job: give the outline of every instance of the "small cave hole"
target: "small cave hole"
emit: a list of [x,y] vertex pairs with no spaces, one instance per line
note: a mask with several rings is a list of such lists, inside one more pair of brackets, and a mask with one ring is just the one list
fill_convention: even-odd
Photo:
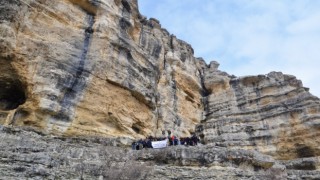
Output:
[[15,109],[26,102],[26,98],[25,89],[20,81],[0,81],[0,110],[2,110],[7,111]]
[[313,149],[312,148],[305,145],[296,145],[296,152],[298,157],[301,158],[314,157],[315,155],[315,153]]
[[137,125],[133,125],[132,128],[137,134],[140,134],[141,130],[140,129]]

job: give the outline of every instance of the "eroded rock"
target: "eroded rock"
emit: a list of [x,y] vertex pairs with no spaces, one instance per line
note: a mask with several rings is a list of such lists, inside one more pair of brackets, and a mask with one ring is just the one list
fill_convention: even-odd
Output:
[[[139,151],[133,151],[127,148],[119,147],[119,141],[103,138],[67,138],[55,137],[15,128],[13,129],[0,126],[0,138],[2,139],[0,149],[0,177],[6,179],[18,179],[22,178],[37,179],[60,179],[133,179],[227,179],[283,179],[287,177],[285,165],[281,165],[269,156],[263,155],[257,152],[242,150],[229,150],[225,148],[212,146],[183,147],[185,146],[170,147],[163,149],[146,149]],[[313,175],[319,178],[319,173]]]
[[[189,135],[200,121],[202,111],[200,77],[192,49],[190,45],[168,34],[160,25],[156,19],[146,20],[138,13],[136,1],[112,1],[66,0],[57,2],[32,0],[24,1],[17,0],[13,2],[1,2],[1,22],[0,31],[2,35],[0,47],[2,68],[7,70],[1,73],[1,83],[15,84],[5,89],[1,90],[2,124],[10,124],[18,126],[32,126],[54,134],[75,135],[83,135],[120,136],[136,138],[151,135],[161,136],[163,131],[169,130],[178,135]],[[28,115],[13,119],[15,111],[26,111]],[[9,92],[16,92],[18,97],[13,97]],[[11,80],[5,77],[12,77],[15,71],[15,78]]]
[[[68,178],[103,179],[136,177],[142,179],[192,179],[196,177],[200,179],[280,179],[319,178],[320,126],[320,99],[308,93],[308,88],[303,87],[302,82],[291,75],[275,72],[265,75],[238,77],[219,70],[219,63],[213,60],[208,66],[203,59],[194,57],[194,51],[189,44],[177,38],[161,27],[160,22],[155,18],[148,19],[139,13],[136,0],[63,0],[59,1],[43,0],[12,0],[0,2],[0,120],[2,137],[0,171],[4,178]],[[129,144],[131,140],[148,136],[167,136],[169,132],[177,136],[188,136],[196,130],[203,143],[208,145],[198,148],[171,148],[159,151],[153,150],[133,153],[123,148],[105,147],[103,141],[93,142],[85,138],[72,143],[73,137],[118,137],[122,143]],[[9,126],[31,128],[31,132],[5,128]],[[50,138],[49,134],[58,136],[63,139]],[[120,143],[111,140],[108,145]],[[121,171],[128,172],[122,177]],[[114,158],[112,152],[118,152]],[[113,177],[110,173],[118,174]]]
[[266,75],[241,77],[237,78],[232,78],[224,76],[227,80],[221,80],[220,75],[214,75],[209,77],[209,81],[215,88],[208,97],[208,112],[205,119],[198,128],[200,133],[206,143],[212,143],[223,147],[253,149],[273,156],[279,159],[290,159],[319,156],[320,151],[319,146],[320,139],[318,126],[319,122],[319,99],[308,92],[302,85],[301,81],[297,80],[294,76],[284,74],[277,72],[273,72]]

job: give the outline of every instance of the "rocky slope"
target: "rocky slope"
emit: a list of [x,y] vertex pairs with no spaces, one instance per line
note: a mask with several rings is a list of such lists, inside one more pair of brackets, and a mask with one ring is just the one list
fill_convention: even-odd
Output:
[[[89,178],[108,177],[108,167],[126,169],[124,165],[129,159],[147,169],[137,176],[159,179],[167,177],[174,179],[173,173],[182,179],[203,178],[236,178],[241,174],[243,179],[286,178],[319,178],[320,136],[320,100],[314,96],[293,76],[275,72],[264,75],[241,77],[232,76],[217,69],[219,64],[214,61],[207,65],[203,59],[194,57],[192,46],[168,33],[156,19],[147,19],[139,13],[136,0],[61,0],[57,1],[43,0],[0,0],[0,102],[1,146],[2,150],[0,166],[3,177],[11,177],[10,174],[18,174],[11,178],[27,177],[61,177],[72,178],[79,177],[79,168],[83,168],[81,176]],[[133,153],[124,148],[108,146],[118,142],[111,140],[107,146],[99,140],[87,140],[91,137],[120,138],[120,141],[148,136],[166,136],[168,131],[179,136],[187,136],[196,131],[206,145],[198,149],[173,148],[159,152],[151,150]],[[32,127],[30,132],[19,129],[6,127]],[[118,152],[119,156],[110,158],[109,150]],[[50,136],[69,137],[64,140]],[[74,142],[72,137],[83,137]],[[36,131],[44,135],[37,135],[31,131]],[[58,164],[49,164],[57,159]],[[106,164],[101,158],[113,164]],[[69,151],[60,150],[63,146]],[[270,171],[278,172],[273,175]]]
[[146,149],[139,151],[133,151],[122,146],[128,142],[124,138],[112,139],[108,139],[99,137],[73,138],[69,138],[46,135],[39,132],[34,132],[29,129],[11,128],[0,126],[0,136],[1,140],[0,153],[0,179],[20,179],[24,178],[31,179],[118,179],[170,179],[174,180],[181,179],[268,179],[272,180],[283,179],[320,179],[320,172],[313,169],[320,166],[320,158],[305,158],[288,161],[278,161],[269,156],[251,150],[231,149],[209,145],[204,146],[188,147],[179,146],[175,147],[169,147],[165,149]]
[[225,148],[211,147],[171,147],[166,149],[134,151],[114,146],[119,141],[101,138],[66,138],[47,136],[38,133],[17,129],[7,128],[0,126],[0,137],[2,140],[0,148],[0,175],[1,179],[18,179],[22,178],[41,179],[73,179],[77,178],[82,179],[217,179],[228,179],[232,178],[253,179],[277,179],[286,178],[287,174],[285,166],[280,164],[268,156],[259,154],[258,152],[242,150],[229,150]]

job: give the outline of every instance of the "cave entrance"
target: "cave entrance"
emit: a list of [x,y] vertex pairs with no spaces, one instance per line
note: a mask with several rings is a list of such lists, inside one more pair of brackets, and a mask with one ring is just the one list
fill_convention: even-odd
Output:
[[0,82],[0,110],[7,111],[15,109],[20,105],[25,103],[26,100],[25,89],[20,81],[18,80],[1,79]]

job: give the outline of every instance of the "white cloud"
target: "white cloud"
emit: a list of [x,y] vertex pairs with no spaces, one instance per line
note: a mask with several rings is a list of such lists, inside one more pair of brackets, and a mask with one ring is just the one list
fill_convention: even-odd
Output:
[[172,33],[191,44],[195,50],[196,56],[201,56],[209,61],[214,59],[220,62],[221,68],[231,74],[240,75],[265,74],[273,70],[295,75],[303,81],[304,85],[311,88],[311,92],[320,97],[320,78],[320,72],[318,68],[320,64],[320,1],[308,0],[284,0],[280,1],[250,0],[185,0],[181,1],[165,0],[158,1],[140,0],[140,4],[142,13],[159,19],[164,28],[166,28]]

